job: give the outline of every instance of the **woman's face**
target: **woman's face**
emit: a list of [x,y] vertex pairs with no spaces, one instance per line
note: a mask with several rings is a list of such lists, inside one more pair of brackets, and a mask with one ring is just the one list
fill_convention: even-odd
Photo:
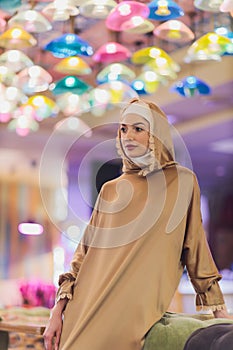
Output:
[[121,143],[124,151],[126,155],[130,158],[138,157],[142,156],[147,152],[149,144],[149,122],[142,117],[136,114],[126,114],[120,124],[120,133]]

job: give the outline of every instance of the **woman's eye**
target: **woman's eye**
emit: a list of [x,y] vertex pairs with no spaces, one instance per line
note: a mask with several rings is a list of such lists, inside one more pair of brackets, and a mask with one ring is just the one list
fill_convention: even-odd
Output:
[[127,128],[122,126],[120,129],[121,132],[124,133],[128,130],[125,129]]
[[138,132],[140,132],[144,130],[140,127],[135,127],[135,130]]

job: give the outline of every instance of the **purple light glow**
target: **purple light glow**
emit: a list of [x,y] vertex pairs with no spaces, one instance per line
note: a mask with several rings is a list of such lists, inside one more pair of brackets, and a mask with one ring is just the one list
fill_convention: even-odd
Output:
[[30,235],[39,235],[43,233],[43,226],[39,224],[35,223],[20,223],[18,226],[18,230],[21,234]]

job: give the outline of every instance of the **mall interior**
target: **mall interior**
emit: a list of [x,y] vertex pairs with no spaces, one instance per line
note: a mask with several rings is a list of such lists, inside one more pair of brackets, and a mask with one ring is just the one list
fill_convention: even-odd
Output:
[[[99,191],[103,184],[121,174],[122,164],[115,145],[120,111],[129,100],[136,97],[158,104],[167,115],[174,141],[177,162],[196,173],[201,192],[201,212],[206,235],[213,257],[222,276],[220,283],[229,313],[233,313],[233,100],[233,2],[224,0],[131,1],[75,0],[0,0],[0,317],[7,321],[18,322],[27,318],[29,323],[42,322],[48,318],[48,311],[53,306],[59,275],[70,269],[70,261],[88,223]],[[195,297],[193,288],[185,271],[169,309],[173,312],[195,314]],[[10,332],[9,349],[25,349],[26,334]],[[42,349],[42,341],[37,341],[32,347]],[[30,314],[28,310],[33,310],[35,318]]]

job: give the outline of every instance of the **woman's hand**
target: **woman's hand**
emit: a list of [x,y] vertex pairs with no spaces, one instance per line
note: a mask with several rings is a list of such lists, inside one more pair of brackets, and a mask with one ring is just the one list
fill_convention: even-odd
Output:
[[227,311],[228,310],[217,310],[213,312],[215,318],[222,318],[233,319],[233,315],[229,315]]
[[54,307],[51,312],[51,314],[49,322],[47,326],[43,335],[45,348],[47,350],[58,350],[62,329],[62,314],[68,300],[69,299],[61,299]]

